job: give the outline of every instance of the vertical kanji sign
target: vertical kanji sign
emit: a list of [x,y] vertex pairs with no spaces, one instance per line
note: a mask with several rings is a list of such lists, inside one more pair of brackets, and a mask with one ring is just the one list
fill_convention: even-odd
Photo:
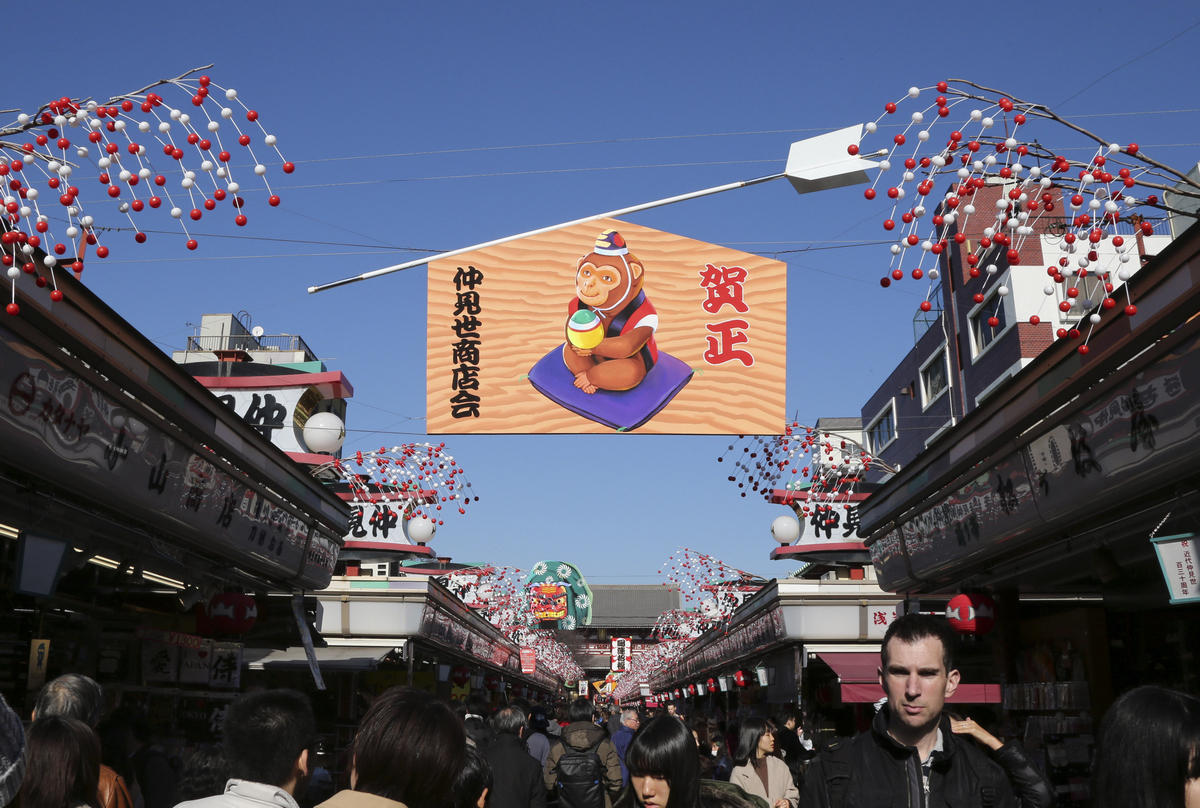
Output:
[[614,219],[601,219],[430,262],[428,281],[427,426],[429,433],[600,433],[626,430],[660,434],[761,434],[778,432],[785,419],[786,324],[787,302],[785,263]]

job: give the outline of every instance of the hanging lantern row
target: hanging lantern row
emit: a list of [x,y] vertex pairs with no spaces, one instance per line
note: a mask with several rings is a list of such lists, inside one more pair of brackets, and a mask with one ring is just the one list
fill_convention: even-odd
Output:
[[[0,216],[0,256],[11,291],[6,313],[19,314],[15,288],[22,279],[51,288],[51,300],[62,300],[55,273],[64,266],[79,277],[90,254],[99,260],[109,256],[110,246],[99,241],[102,230],[127,229],[137,244],[146,242],[149,217],[176,219],[187,250],[197,250],[198,242],[188,225],[226,210],[236,226],[246,226],[248,198],[260,194],[271,207],[280,205],[280,197],[271,187],[267,162],[277,160],[282,173],[291,174],[296,166],[283,158],[276,135],[265,130],[257,110],[247,107],[235,89],[218,85],[198,68],[131,93],[115,96],[104,102],[63,96],[0,127],[0,181],[3,185],[3,212]],[[100,181],[106,201],[85,204],[80,185]],[[100,225],[100,209],[117,224]]]
[[371,451],[357,451],[347,457],[337,458],[313,469],[314,476],[325,477],[332,473],[351,488],[356,501],[372,503],[395,503],[405,519],[425,518],[437,525],[444,524],[443,515],[452,508],[464,515],[470,501],[478,501],[478,496],[473,495],[471,483],[465,479],[465,471],[445,449],[445,444],[411,443]]
[[[999,309],[1011,289],[1003,281],[1007,268],[1042,260],[1042,239],[1051,222],[1062,228],[1057,244],[1062,255],[1045,270],[1055,284],[1044,287],[1047,298],[1057,297],[1059,285],[1071,284],[1058,309],[1080,315],[1088,331],[1063,327],[1054,332],[1059,339],[1081,340],[1077,350],[1086,355],[1089,335],[1104,314],[1132,316],[1138,311],[1124,282],[1139,268],[1136,239],[1154,234],[1154,220],[1169,212],[1196,215],[1166,206],[1158,194],[1169,192],[1200,199],[1200,182],[1145,155],[1136,142],[1121,146],[1063,119],[1048,108],[963,80],[950,80],[928,88],[913,87],[897,101],[887,103],[879,118],[865,125],[863,143],[847,147],[852,156],[872,150],[875,141],[893,132],[878,174],[863,196],[888,206],[880,218],[883,231],[893,240],[888,270],[879,283],[886,288],[909,277],[926,286],[926,298],[919,307],[927,312],[934,308],[933,289],[948,264],[950,244],[962,251],[969,277],[978,284],[973,300],[982,305],[994,288],[996,312],[985,321],[991,329],[1003,327]],[[1044,135],[1031,131],[1035,123],[1053,123],[1064,135],[1068,130],[1092,143],[1084,160],[1072,159],[1041,146]],[[1101,269],[1100,245],[1111,245],[1118,261],[1116,271]],[[1002,188],[999,197],[980,206],[978,191],[993,185]],[[976,243],[969,243],[964,232],[969,225],[983,233]],[[1041,325],[1047,311],[1030,315],[1030,325]]]
[[716,461],[729,466],[728,480],[736,484],[744,498],[749,493],[757,494],[767,501],[773,501],[776,491],[783,491],[784,504],[796,504],[803,516],[809,517],[821,507],[849,502],[851,495],[859,491],[868,472],[894,473],[896,469],[871,453],[859,442],[850,437],[793,422],[786,425],[782,435],[741,435]]

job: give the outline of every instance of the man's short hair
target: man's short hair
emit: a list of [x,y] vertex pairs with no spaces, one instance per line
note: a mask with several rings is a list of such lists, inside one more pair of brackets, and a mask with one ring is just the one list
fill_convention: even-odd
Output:
[[639,718],[639,714],[637,708],[627,707],[620,710],[621,720],[623,722]]
[[297,691],[286,688],[249,693],[235,700],[227,710],[224,726],[224,749],[230,764],[231,777],[281,787],[291,779],[297,759],[315,741],[315,720],[308,697]]
[[99,723],[102,704],[102,687],[94,680],[82,674],[69,673],[58,677],[41,687],[33,710],[38,718],[53,716],[76,719],[94,729]]
[[570,722],[591,721],[593,716],[593,705],[587,698],[579,697],[570,703],[567,713],[567,717]]
[[518,736],[526,724],[527,717],[523,710],[511,704],[496,711],[489,720],[492,729],[498,734],[506,734]]
[[943,650],[943,662],[947,673],[955,669],[955,645],[958,638],[946,618],[916,613],[901,615],[889,625],[886,631],[881,648],[881,657],[882,667],[887,671],[889,642],[894,639],[909,644],[929,638],[937,639],[941,642]]

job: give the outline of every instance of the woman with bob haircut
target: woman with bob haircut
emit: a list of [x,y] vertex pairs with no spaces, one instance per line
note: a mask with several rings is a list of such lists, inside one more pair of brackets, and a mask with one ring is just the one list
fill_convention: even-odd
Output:
[[698,751],[691,732],[680,719],[669,714],[660,714],[641,726],[630,742],[625,759],[634,796],[643,808],[698,808],[700,785]]
[[1142,686],[1126,692],[1113,703],[1102,722],[1092,780],[1093,808],[1200,808],[1200,700],[1190,695],[1156,686]]
[[746,793],[764,799],[770,808],[798,808],[799,794],[787,765],[773,754],[775,747],[774,733],[764,718],[748,717],[742,721],[739,731],[737,748],[733,760],[734,766],[730,775],[730,782],[742,788]]
[[99,808],[97,792],[100,768],[100,745],[97,735],[86,723],[72,718],[51,715],[35,720],[28,731],[26,772],[19,795],[19,805],[24,808]]
[[321,804],[320,808],[394,808],[399,804],[412,808],[447,808],[455,803],[455,781],[466,764],[466,737],[461,723],[445,703],[430,698],[429,694],[407,687],[394,687],[385,691],[374,700],[361,721],[351,751],[350,789],[341,791]]

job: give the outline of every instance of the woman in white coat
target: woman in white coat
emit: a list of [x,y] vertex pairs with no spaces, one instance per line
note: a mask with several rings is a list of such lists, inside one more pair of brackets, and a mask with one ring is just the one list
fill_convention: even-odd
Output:
[[764,718],[750,717],[742,721],[730,781],[748,793],[764,799],[771,808],[798,808],[799,793],[792,779],[791,772],[783,761],[773,755],[775,744],[774,735]]

